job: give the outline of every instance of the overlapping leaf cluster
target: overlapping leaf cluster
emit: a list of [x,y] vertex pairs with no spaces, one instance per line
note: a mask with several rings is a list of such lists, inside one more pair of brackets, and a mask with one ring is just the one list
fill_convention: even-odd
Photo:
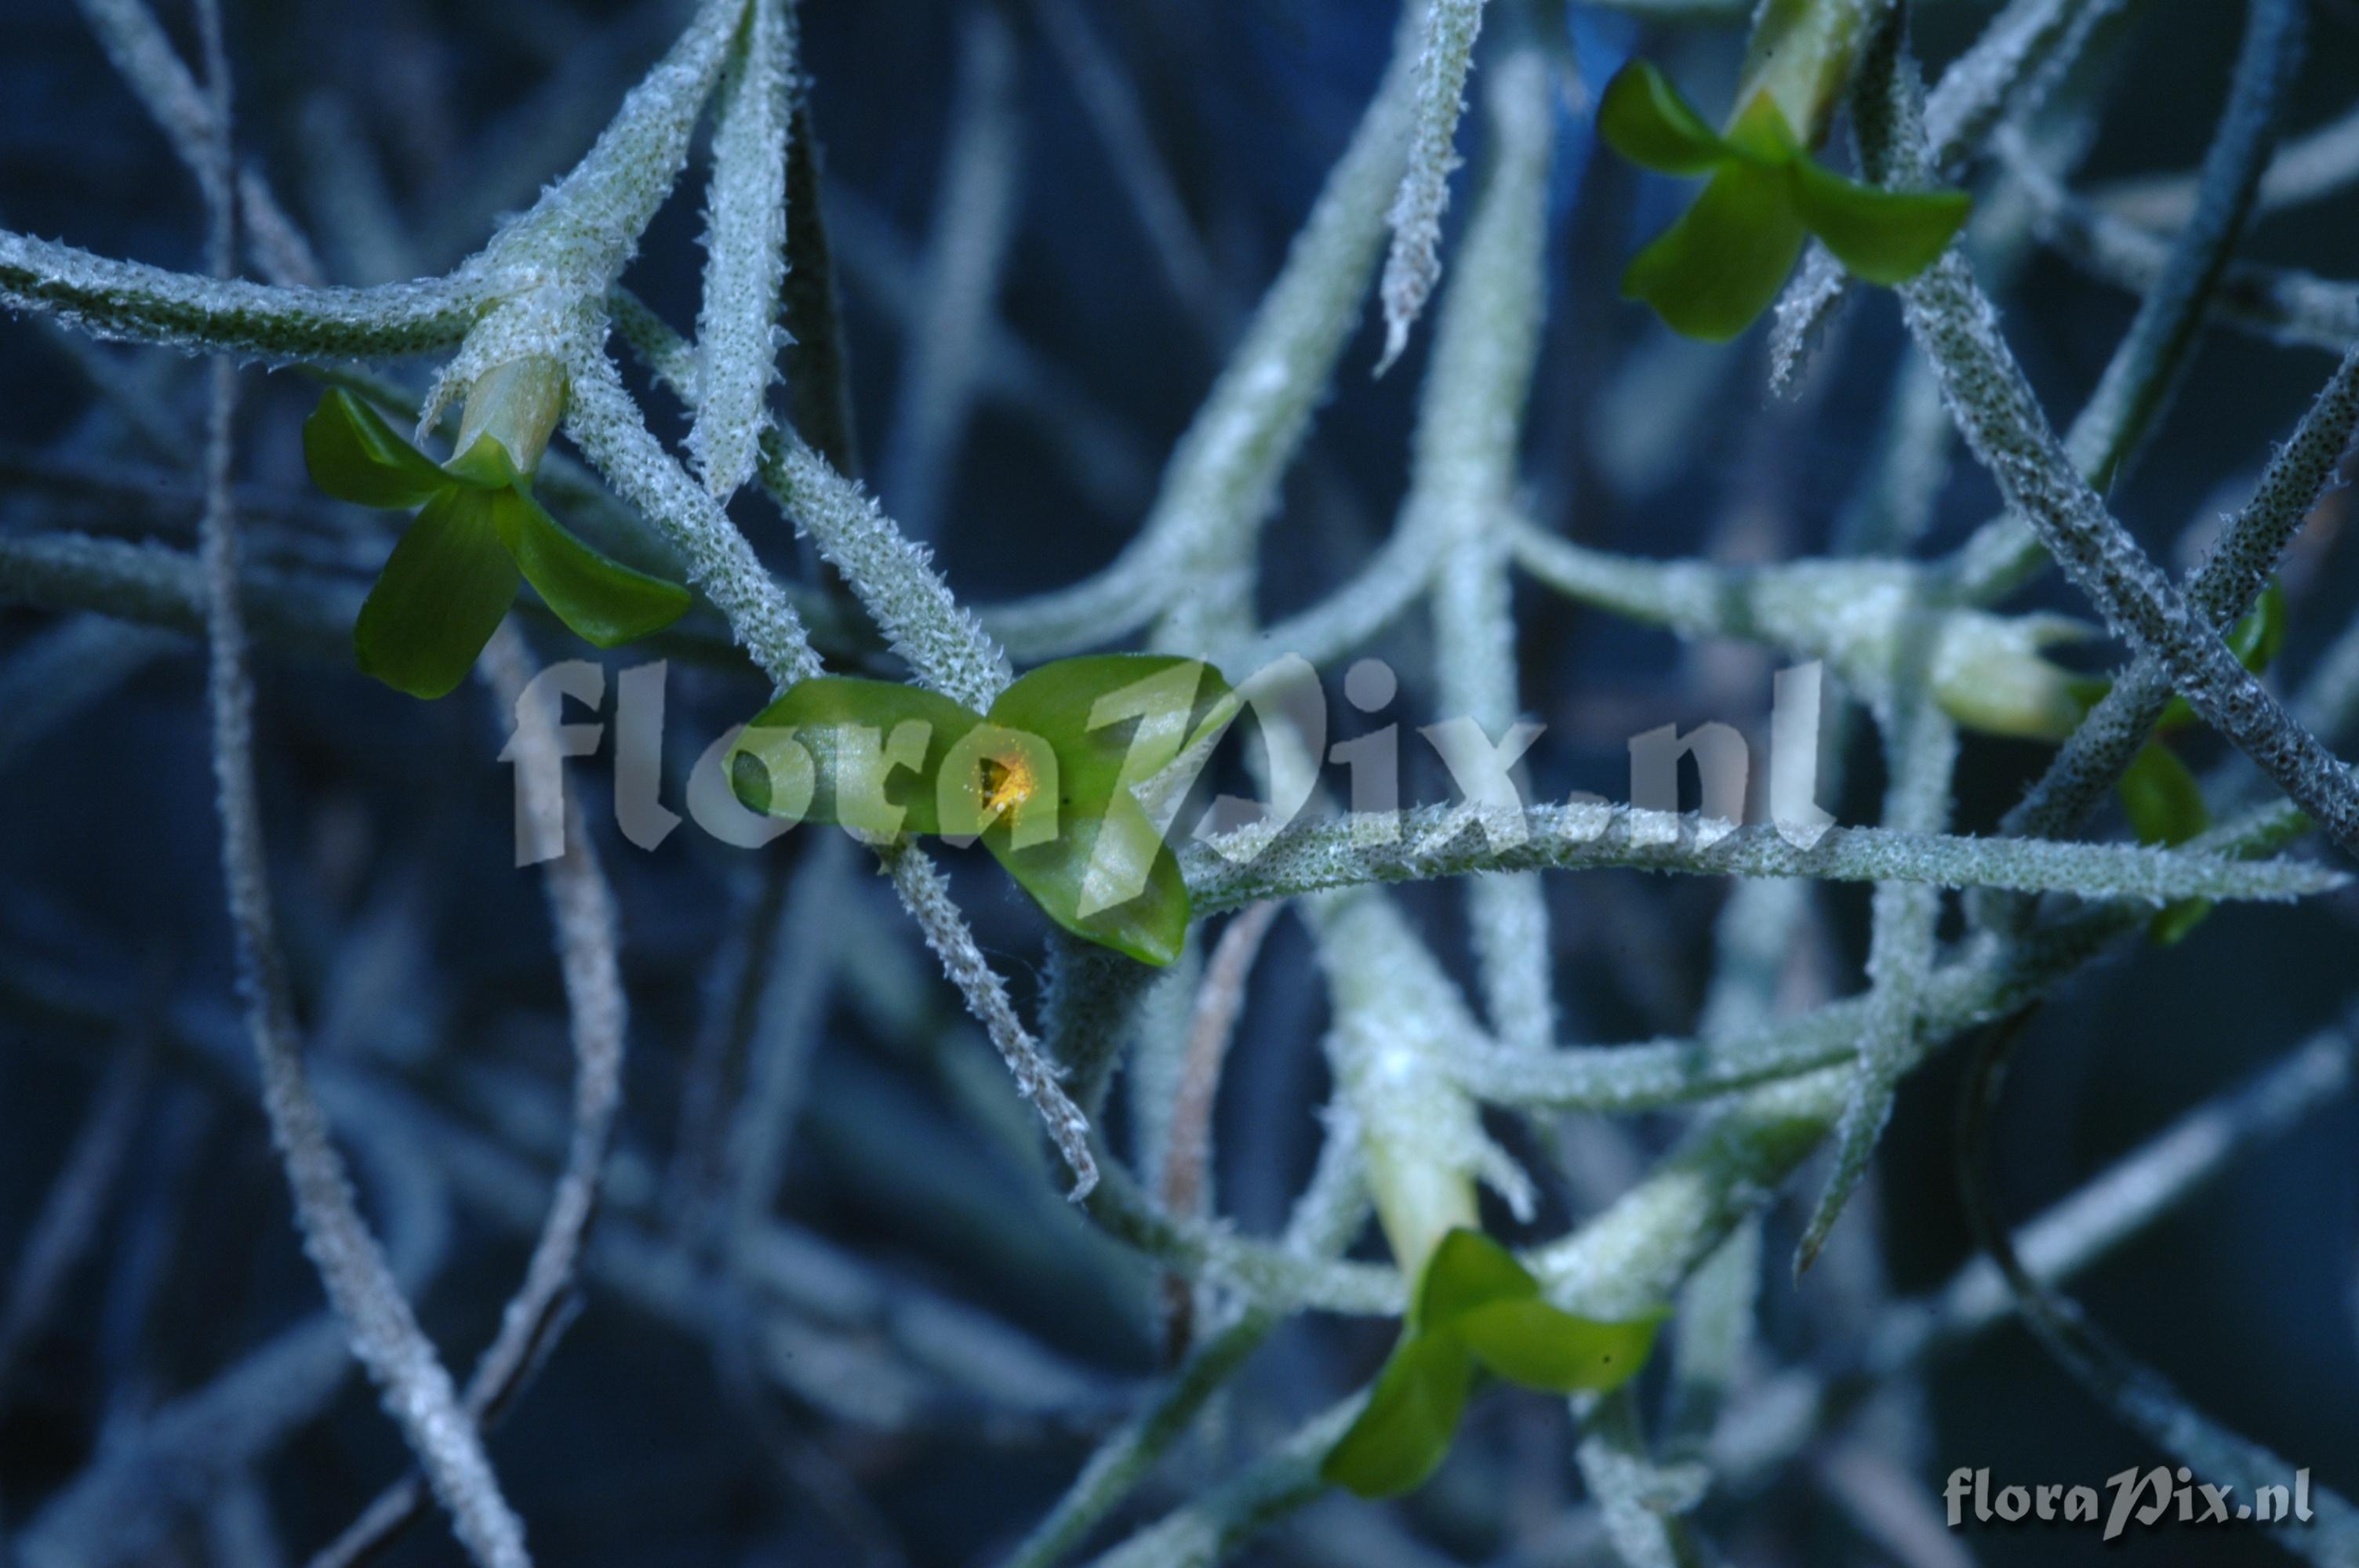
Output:
[[1708,179],[1705,190],[1675,224],[1634,257],[1623,277],[1624,294],[1651,305],[1673,329],[1690,336],[1722,341],[1742,333],[1777,297],[1810,238],[1818,238],[1855,277],[1890,287],[1917,276],[1942,253],[1963,224],[1972,203],[1963,191],[1888,189],[1834,174],[1811,157],[1775,98],[1761,92],[1741,105],[1725,135],[1714,131],[1653,64],[1638,59],[1625,67],[1609,84],[1599,107],[1598,132],[1622,156],[1656,173]]
[[1190,892],[1165,838],[1170,824],[1151,818],[1136,792],[1225,720],[1226,682],[1201,660],[1114,654],[1058,661],[1016,678],[980,714],[917,686],[827,676],[798,683],[744,728],[728,758],[733,788],[752,809],[795,820],[837,824],[878,845],[908,834],[980,839],[1060,927],[1159,968],[1179,957],[1190,920]]
[[614,561],[560,525],[532,496],[530,473],[519,471],[509,450],[488,432],[439,467],[394,432],[381,416],[346,390],[331,390],[304,427],[304,453],[312,481],[332,496],[366,507],[416,512],[363,606],[353,636],[361,669],[410,696],[444,697],[464,679],[526,581],[570,630],[602,649],[626,644],[673,623],[691,603],[686,589]]

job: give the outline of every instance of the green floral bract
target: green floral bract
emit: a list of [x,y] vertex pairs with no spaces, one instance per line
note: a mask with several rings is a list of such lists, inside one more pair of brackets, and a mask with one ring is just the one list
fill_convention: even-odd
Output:
[[1724,135],[1714,132],[1656,66],[1635,59],[1615,75],[1602,98],[1597,124],[1602,137],[1630,161],[1658,173],[1710,179],[1705,190],[1684,216],[1632,260],[1623,278],[1623,295],[1647,302],[1674,330],[1715,342],[1736,337],[1776,298],[1809,236],[1816,235],[1852,274],[1868,282],[1889,286],[1911,279],[1939,257],[1966,219],[1971,200],[1960,190],[1889,190],[1837,176],[1813,160],[1768,94],[1756,92]]
[[1400,1340],[1376,1379],[1360,1416],[1324,1458],[1321,1476],[1364,1498],[1394,1497],[1413,1490],[1430,1477],[1446,1455],[1478,1369],[1523,1387],[1553,1393],[1611,1390],[1640,1370],[1651,1350],[1661,1314],[1626,1322],[1601,1322],[1569,1314],[1541,1301],[1538,1283],[1502,1246],[1478,1232],[1462,1227],[1448,1232],[1427,1265]]
[[313,482],[332,496],[369,507],[418,512],[372,587],[354,628],[355,653],[363,671],[412,697],[440,698],[462,683],[525,580],[571,631],[602,648],[624,644],[671,624],[691,602],[687,589],[617,563],[576,538],[541,509],[499,441],[487,435],[440,467],[399,437],[376,412],[343,390],[330,391],[303,426],[304,457]]
[[745,727],[728,759],[731,784],[745,805],[770,815],[841,825],[873,843],[915,833],[981,840],[1053,920],[1071,933],[1159,968],[1179,956],[1190,917],[1189,892],[1163,833],[1134,792],[1230,715],[1227,684],[1201,661],[1156,655],[1108,654],[1061,660],[1035,669],[1008,686],[984,716],[922,687],[847,677],[818,677],[794,685]]

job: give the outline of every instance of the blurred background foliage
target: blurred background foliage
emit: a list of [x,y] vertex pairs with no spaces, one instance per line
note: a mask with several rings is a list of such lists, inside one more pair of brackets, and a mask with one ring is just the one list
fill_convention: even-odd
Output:
[[[1061,1491],[1090,1444],[1162,1362],[1152,1273],[1065,1208],[999,1071],[868,871],[801,833],[788,915],[836,957],[781,1194],[782,1235],[844,1271],[862,1304],[647,1298],[593,1271],[577,1325],[493,1445],[541,1561],[559,1564],[995,1561]],[[978,63],[977,5],[806,0],[801,23],[849,325],[857,427],[886,506],[930,231],[962,116],[993,93],[1015,148],[995,330],[1011,339],[932,476],[939,563],[970,602],[1069,583],[1111,558],[1382,70],[1395,18],[1367,0],[1052,0],[1007,7],[1008,58]],[[163,633],[94,654],[98,692],[52,722],[0,712],[0,1261],[11,1265],[96,1108],[121,1096],[120,1149],[56,1305],[0,1363],[0,1519],[19,1525],[138,1422],[320,1313],[241,1054],[220,901],[197,644]],[[569,1067],[538,882],[511,869],[503,720],[473,691],[421,708],[320,658],[260,664],[262,777],[286,929],[316,1057],[381,1226],[449,1224],[421,1314],[446,1347],[487,1339],[529,1240],[514,1175],[547,1167]],[[1549,315],[1525,460],[1533,516],[1587,543],[1645,555],[1765,560],[1821,551],[1866,462],[1905,342],[1887,296],[1854,306],[1798,400],[1767,400],[1760,332],[1725,349],[1679,342],[1614,289],[1624,259],[1684,197],[1595,150],[1581,103],[1566,103],[1558,155]],[[571,160],[683,19],[677,4],[243,3],[228,12],[245,151],[267,168],[341,281],[444,269]],[[2346,1491],[2359,1485],[2359,1113],[2346,1097],[2245,1159],[2083,1281],[2090,1310],[2212,1412]],[[2027,1215],[2346,1007],[2357,902],[2347,892],[2306,909],[2225,906],[2188,946],[2106,962],[2047,1007],[2017,1062],[1995,1161],[2007,1210]],[[1894,1545],[1851,1488],[1863,1448],[1921,1481],[1985,1465],[1999,1481],[2089,1482],[2157,1459],[2007,1329],[1811,1451],[1718,1527],[1737,1563],[2085,1563],[2089,1534],[2024,1529]],[[200,363],[155,351],[90,350],[27,318],[0,324],[0,525],[191,538]],[[0,224],[113,254],[198,269],[205,223],[193,187],[66,0],[17,0],[0,17]],[[575,804],[603,834],[623,914],[634,1049],[611,1216],[641,1238],[662,1235],[690,1063],[755,881],[745,860],[687,830],[646,854],[611,838],[603,762],[571,764]],[[1720,718],[1765,737],[1772,655],[1637,628],[1522,584],[1516,603],[1526,700],[1549,728],[1532,768],[1544,791],[1626,795],[1629,734]],[[1547,1400],[1482,1402],[1451,1469],[1405,1513],[1326,1502],[1246,1549],[1250,1562],[1368,1564],[1567,1561],[1567,1416]],[[1956,1060],[1911,1077],[1867,1198],[1799,1288],[1781,1267],[1801,1215],[1772,1210],[1762,1349],[1806,1361],[1885,1300],[1939,1285],[1970,1249],[1951,1173]],[[1566,1036],[1631,1039],[1694,1026],[1723,882],[1603,872],[1549,880]],[[2317,352],[2213,332],[2146,460],[2114,499],[2156,556],[2180,565],[2296,418],[2328,366]],[[1364,321],[1266,546],[1265,615],[1309,603],[1388,531],[1430,333],[1380,382]],[[1326,1004],[1304,934],[1282,921],[1256,972],[1219,1110],[1220,1211],[1267,1232],[1310,1169]],[[313,1420],[150,1545],[148,1563],[304,1561],[407,1463],[361,1379],[347,1375]],[[2154,0],[2123,59],[2081,185],[2191,167],[2211,135],[2243,9],[2209,0]],[[1365,1378],[1388,1339],[1382,1325],[1311,1320],[1287,1328],[1125,1518],[1147,1519]],[[297,435],[313,384],[277,373],[251,382],[239,463],[260,554],[320,563],[361,585],[383,538],[307,492]],[[1074,8],[1130,83],[1201,253],[1188,297],[1138,222],[1052,33]],[[2104,365],[2136,301],[2041,252],[2003,298],[2009,337],[2051,408],[2075,407]],[[1741,28],[1642,28],[1627,16],[1577,5],[1550,17],[1590,92],[1642,41],[1699,92],[1733,74]],[[2288,668],[2302,669],[2359,608],[2343,493],[2296,546]],[[1825,886],[1797,941],[1788,997],[1840,995],[1864,951],[1866,888]],[[2348,192],[2260,222],[2246,254],[2347,276],[2359,252],[2359,202]],[[953,863],[961,902],[1029,1004],[1041,922],[977,853]],[[647,236],[635,283],[673,321],[693,318],[701,197],[691,177]],[[2359,79],[2359,7],[2319,0],[2293,129],[2343,114]],[[675,662],[667,734],[674,777],[748,704],[746,680]],[[1987,830],[2046,760],[2038,746],[1974,740],[1960,777],[1960,830]],[[1549,1231],[1633,1174],[1574,1118],[1540,1222]],[[145,449],[97,411],[78,361],[93,351],[174,421]],[[2153,1534],[2106,1550],[2126,1563],[2276,1562],[2264,1538]],[[147,502],[18,481],[60,456],[126,463]],[[1995,508],[1989,483],[1961,460],[1928,544],[1946,548]],[[1937,67],[1988,16],[1980,0],[1923,5],[1919,46]],[[1403,897],[1453,967],[1467,963],[1458,905],[1431,887]],[[1408,678],[1394,719],[1427,719],[1420,626],[1382,647]],[[1872,820],[1882,778],[1859,741],[1839,816]],[[738,503],[756,546],[788,568],[796,550],[767,507]],[[410,1533],[389,1562],[455,1561],[440,1524]],[[54,618],[0,609],[0,665]]]

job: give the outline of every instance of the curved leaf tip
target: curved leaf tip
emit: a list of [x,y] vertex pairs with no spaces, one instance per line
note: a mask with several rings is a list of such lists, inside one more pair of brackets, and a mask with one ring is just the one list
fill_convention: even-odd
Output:
[[450,477],[397,434],[375,410],[342,388],[332,388],[303,425],[302,438],[307,470],[316,486],[338,499],[377,509],[408,509],[421,505],[450,482]]
[[492,493],[493,522],[524,578],[566,626],[598,648],[620,646],[668,627],[688,611],[693,600],[685,588],[614,561],[565,529],[518,486]]
[[1615,151],[1633,163],[1656,172],[1679,176],[1704,175],[1739,155],[1701,115],[1657,66],[1648,61],[1633,59],[1615,73],[1601,97],[1597,122],[1599,134]]
[[1963,190],[1892,190],[1837,176],[1806,157],[1797,157],[1789,166],[1795,202],[1804,222],[1853,275],[1869,283],[1889,287],[1911,280],[1940,258],[1965,222],[1972,200]]
[[1413,1298],[1413,1311],[1362,1412],[1321,1463],[1321,1478],[1367,1498],[1393,1497],[1416,1489],[1437,1470],[1447,1454],[1477,1369],[1523,1387],[1559,1394],[1616,1388],[1644,1367],[1664,1315],[1659,1313],[1627,1321],[1596,1321],[1568,1314],[1542,1301],[1539,1283],[1503,1246],[1475,1230],[1461,1227],[1450,1231],[1433,1251]]

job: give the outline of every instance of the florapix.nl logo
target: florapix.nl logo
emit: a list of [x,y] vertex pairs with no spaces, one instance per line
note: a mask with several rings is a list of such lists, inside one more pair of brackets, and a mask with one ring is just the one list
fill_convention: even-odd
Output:
[[2105,1478],[2104,1494],[2087,1484],[2009,1484],[1994,1487],[1987,1467],[1952,1469],[1943,1489],[1947,1526],[2031,1524],[2101,1528],[2101,1540],[2114,1541],[2133,1525],[2142,1528],[2306,1524],[2313,1519],[2309,1468],[2297,1468],[2288,1482],[2256,1486],[2250,1498],[2239,1497],[2236,1485],[2204,1482],[2187,1467],[2154,1466],[2147,1469],[2127,1468]]
[[[1538,822],[1524,763],[1547,727],[1523,719],[1495,733],[1463,714],[1411,727],[1387,716],[1401,689],[1393,669],[1373,657],[1352,665],[1341,683],[1344,703],[1363,719],[1385,719],[1331,744],[1329,697],[1313,666],[1289,654],[1248,674],[1208,704],[1199,689],[1158,675],[1106,691],[1091,703],[1082,732],[1112,740],[1122,754],[1116,786],[1168,843],[1183,836],[1235,864],[1250,863],[1299,820],[1344,809],[1355,844],[1427,853],[1473,829],[1495,849],[1515,849],[1540,830],[1574,840],[1599,838],[1619,823],[1636,843],[1714,843],[1744,824],[1756,773],[1753,743],[1731,722],[1658,726],[1628,737],[1629,790],[1625,806],[1575,791]],[[824,727],[732,726],[703,743],[674,802],[665,800],[667,663],[651,661],[613,673],[600,663],[578,659],[548,665],[523,690],[501,758],[516,769],[516,864],[528,866],[563,852],[566,760],[608,757],[614,819],[626,842],[652,851],[686,822],[728,847],[757,850],[808,821],[831,821],[865,841],[883,842],[918,822],[958,842],[1003,827],[1032,843],[1063,833],[1055,775],[1067,737],[985,723],[964,729],[919,717],[863,722],[857,714],[833,716]],[[1813,662],[1774,675],[1764,764],[1767,821],[1794,848],[1811,848],[1834,821],[1816,801],[1824,676]],[[1191,816],[1180,811],[1223,738],[1241,726],[1254,731],[1257,795],[1218,794]],[[1426,747],[1446,773],[1454,798],[1439,816],[1403,805],[1411,747]],[[1139,892],[1140,867],[1095,865],[1097,902],[1116,903]],[[1701,811],[1678,811],[1682,766],[1693,766]]]

